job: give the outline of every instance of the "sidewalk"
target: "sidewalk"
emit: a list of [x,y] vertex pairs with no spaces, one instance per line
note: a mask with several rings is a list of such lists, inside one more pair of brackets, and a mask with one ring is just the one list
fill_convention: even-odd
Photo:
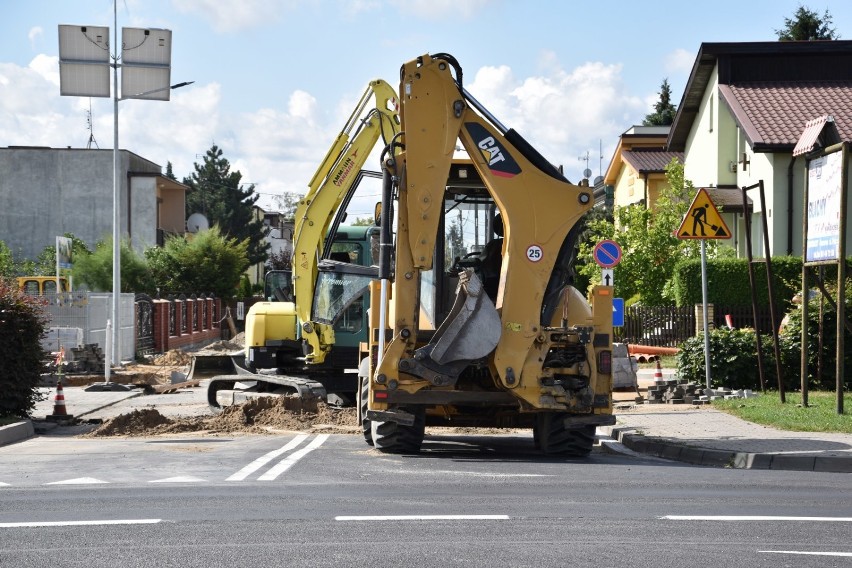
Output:
[[[617,418],[617,425],[599,428],[599,433],[612,437],[610,441],[602,440],[604,447],[615,441],[635,452],[698,465],[739,468],[852,473],[852,434],[785,431],[749,422],[707,406],[634,403],[636,392],[616,392],[614,396],[614,412]],[[638,382],[642,393],[654,380],[654,369],[640,369]],[[663,369],[664,378],[669,378],[673,371]]]

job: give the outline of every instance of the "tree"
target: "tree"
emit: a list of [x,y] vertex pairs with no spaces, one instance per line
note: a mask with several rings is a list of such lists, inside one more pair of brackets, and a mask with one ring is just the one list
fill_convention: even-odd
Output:
[[177,178],[173,172],[173,166],[171,162],[167,162],[165,177],[172,180],[177,181]]
[[375,220],[371,215],[366,217],[358,217],[350,224],[353,226],[371,226],[375,225]]
[[827,9],[821,17],[814,11],[800,5],[792,18],[785,18],[785,27],[780,30],[775,30],[779,41],[840,40],[840,35],[836,33],[836,29],[831,27],[832,17]]
[[11,277],[15,276],[16,268],[16,264],[11,249],[2,241],[0,241],[0,276]]
[[266,266],[271,270],[292,270],[292,251],[288,249],[281,249],[280,251],[271,253]]
[[[48,276],[56,274],[56,244],[46,246],[41,252],[35,261],[29,268],[27,274]],[[72,259],[79,259],[92,253],[84,241],[73,235],[73,233],[66,232],[63,236],[72,240]]]
[[305,196],[292,192],[285,192],[280,195],[274,196],[274,201],[279,210],[279,211],[284,218],[293,221],[299,201]]
[[253,183],[245,187],[241,182],[242,174],[238,171],[231,172],[228,160],[223,157],[223,151],[214,144],[204,156],[202,164],[195,163],[195,173],[182,181],[192,189],[187,193],[186,204],[187,214],[200,212],[206,215],[211,225],[217,224],[223,234],[238,241],[247,240],[247,256],[249,265],[266,261],[270,245],[265,239],[269,231],[263,220],[256,217],[254,207],[260,196],[255,193]]
[[[636,204],[615,208],[613,221],[603,218],[589,220],[587,224],[587,237],[580,242],[580,257],[585,261],[578,265],[578,271],[592,282],[600,282],[600,268],[593,262],[593,250],[596,243],[603,239],[612,239],[619,243],[624,254],[615,279],[615,292],[617,296],[652,306],[674,303],[669,281],[674,271],[674,266],[683,259],[697,257],[699,244],[691,240],[679,240],[675,234],[695,195],[696,191],[692,183],[683,177],[683,166],[676,158],[666,168],[667,188],[661,191],[660,196],[650,209]],[[716,253],[715,241],[709,241],[708,245],[711,256]]]
[[[113,253],[112,238],[109,237],[97,243],[94,252],[77,255],[72,272],[75,285],[84,285],[93,291],[113,291],[112,275],[113,263]],[[139,292],[152,293],[155,288],[146,260],[135,251],[127,240],[122,240],[120,246],[121,292]]]
[[45,313],[40,304],[44,299],[29,296],[18,290],[16,283],[0,277],[0,367],[4,370],[0,375],[0,390],[4,394],[0,398],[0,417],[6,416],[27,417],[41,396],[37,388],[46,354],[39,341],[46,331],[47,319]]
[[646,116],[643,122],[643,126],[667,126],[673,124],[677,110],[676,106],[671,103],[671,88],[666,78],[664,78],[659,93],[660,97],[658,101],[654,106],[655,112]]
[[154,247],[147,249],[145,255],[153,278],[159,288],[165,291],[209,292],[220,298],[232,298],[236,292],[241,276],[249,266],[247,255],[248,239],[239,240],[225,236],[215,224],[211,229],[200,231],[190,236],[173,236],[167,240],[164,247]]
[[455,258],[463,258],[468,252],[464,242],[463,231],[460,218],[452,220],[447,236],[445,247],[445,257],[448,264],[452,264]]

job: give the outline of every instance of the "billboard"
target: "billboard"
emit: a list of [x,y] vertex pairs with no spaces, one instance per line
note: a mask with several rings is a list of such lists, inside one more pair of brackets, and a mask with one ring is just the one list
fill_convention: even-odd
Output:
[[839,260],[840,229],[840,212],[841,208],[843,152],[837,151],[812,160],[808,164],[808,200],[807,209],[806,262]]

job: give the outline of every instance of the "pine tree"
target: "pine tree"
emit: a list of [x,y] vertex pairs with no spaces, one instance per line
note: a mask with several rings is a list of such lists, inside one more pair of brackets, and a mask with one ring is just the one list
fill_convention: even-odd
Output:
[[191,188],[186,197],[187,215],[197,212],[203,213],[212,225],[218,225],[222,233],[228,237],[241,241],[248,238],[248,260],[250,264],[266,262],[270,244],[264,239],[269,231],[261,218],[256,218],[254,206],[260,196],[255,193],[253,184],[246,186],[241,183],[242,174],[238,171],[231,172],[228,160],[223,157],[223,151],[214,144],[206,153],[201,164],[195,163],[195,171],[189,178],[184,178],[183,183]]
[[779,41],[840,40],[835,28],[829,27],[832,23],[832,17],[827,9],[821,17],[814,11],[800,5],[792,18],[785,18],[785,28],[780,30],[775,30]]
[[643,126],[668,126],[673,124],[677,111],[676,107],[671,102],[671,88],[666,78],[664,78],[659,93],[660,97],[658,101],[654,106],[655,112],[646,116],[643,122]]

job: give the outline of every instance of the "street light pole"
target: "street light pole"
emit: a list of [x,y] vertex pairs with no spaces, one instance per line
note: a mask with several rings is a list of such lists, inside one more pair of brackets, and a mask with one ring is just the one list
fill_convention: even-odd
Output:
[[117,16],[117,2],[114,2],[114,22],[113,33],[114,37],[113,58],[113,91],[114,113],[114,157],[113,218],[113,265],[112,276],[113,280],[111,344],[110,359],[105,367],[105,378],[108,383],[110,379],[110,365],[119,365],[121,360],[120,351],[120,319],[119,315],[121,286],[120,279],[120,205],[119,152],[119,119],[118,64],[119,50]]

